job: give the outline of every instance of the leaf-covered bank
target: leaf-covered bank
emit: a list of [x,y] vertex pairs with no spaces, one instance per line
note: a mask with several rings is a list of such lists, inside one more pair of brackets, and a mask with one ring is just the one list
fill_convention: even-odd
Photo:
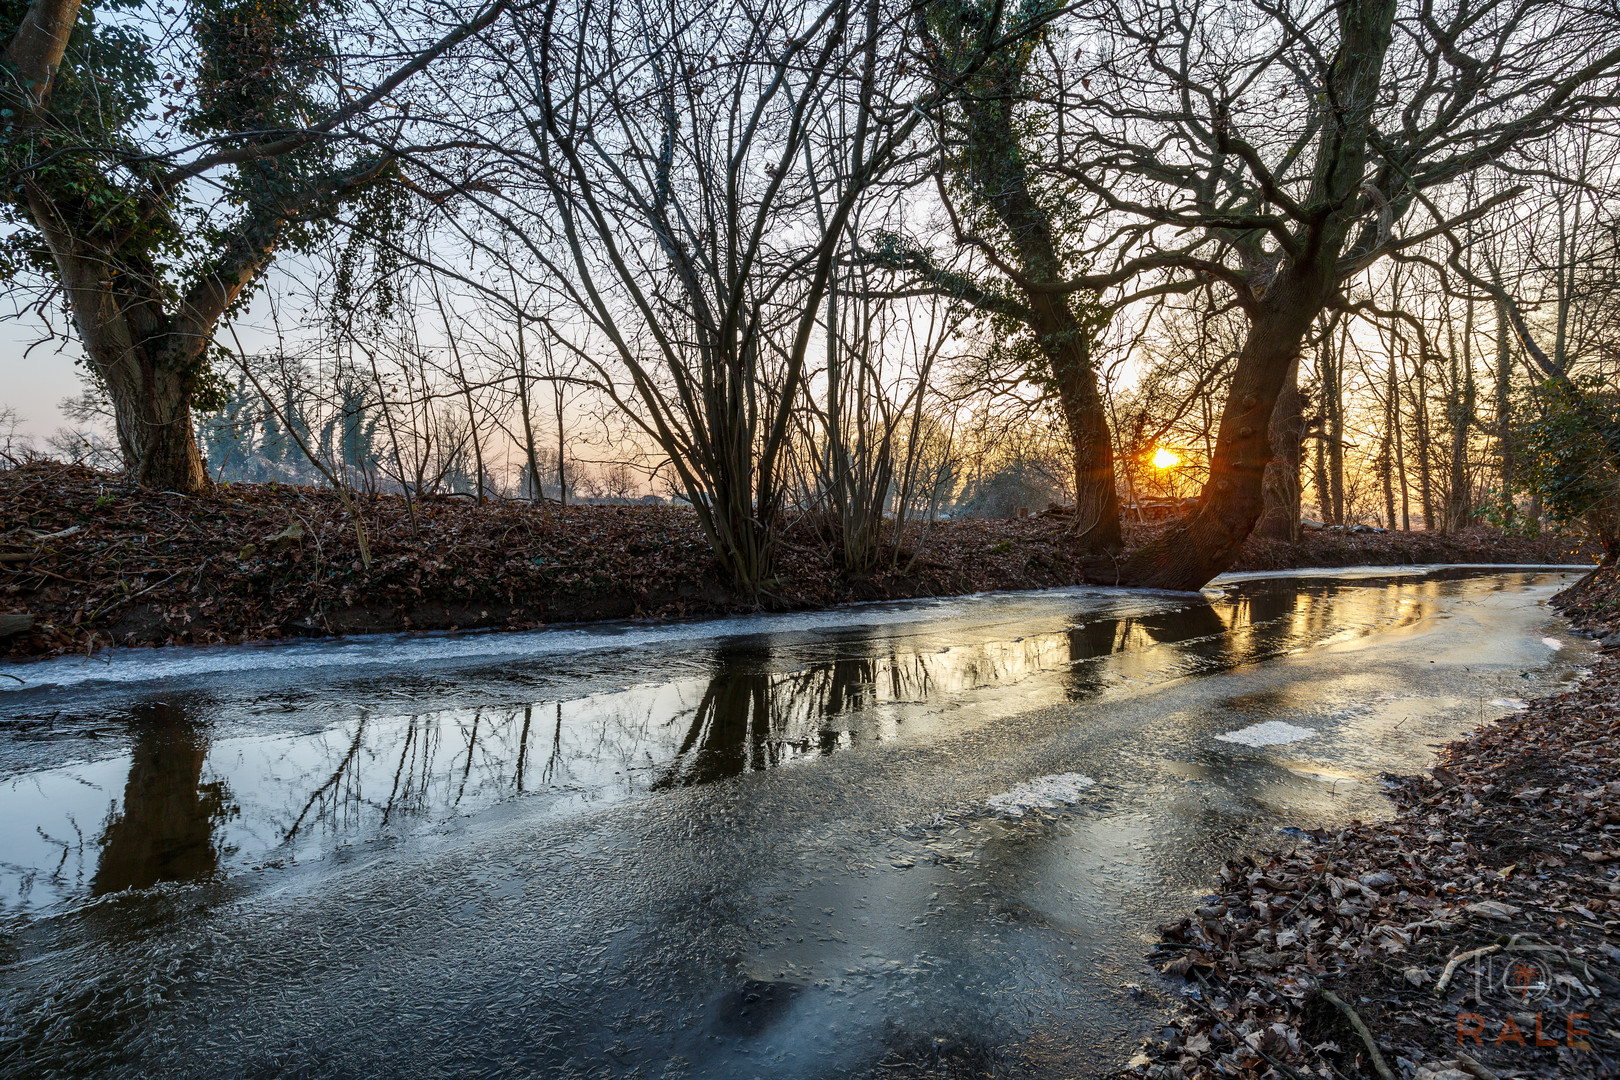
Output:
[[[134,487],[113,475],[73,466],[36,464],[0,472],[0,612],[33,616],[32,628],[0,638],[0,656],[43,655],[122,645],[224,643],[298,635],[481,628],[520,628],[593,619],[674,618],[755,610],[811,609],[846,602],[1059,586],[1080,582],[1084,571],[1061,514],[1014,520],[963,519],[936,523],[905,537],[895,569],[853,574],[839,565],[826,534],[803,520],[785,529],[775,576],[756,598],[735,593],[688,510],[668,507],[546,504],[440,496],[409,506],[397,495],[356,498],[372,564],[364,566],[352,517],[334,490],[280,485],[223,485],[198,498]],[[1590,560],[1594,549],[1564,537],[1530,538],[1479,531],[1460,535],[1316,533],[1297,544],[1252,540],[1237,569],[1427,562],[1574,562]]]

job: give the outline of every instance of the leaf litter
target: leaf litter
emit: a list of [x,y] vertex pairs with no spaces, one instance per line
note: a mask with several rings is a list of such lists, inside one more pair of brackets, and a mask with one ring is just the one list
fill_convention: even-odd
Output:
[[[225,643],[293,636],[482,628],[518,629],[595,619],[664,619],[765,610],[806,610],[854,602],[1060,586],[1085,582],[1087,564],[1061,511],[1012,520],[947,519],[908,528],[893,567],[863,573],[841,566],[827,521],[790,515],[779,533],[777,575],[755,595],[742,595],[727,582],[690,510],[664,506],[573,505],[435,495],[408,505],[399,494],[358,494],[354,500],[371,547],[371,566],[363,566],[350,513],[332,489],[270,484],[221,484],[199,498],[135,487],[114,474],[59,463],[37,462],[0,471],[0,613],[34,617],[31,628],[0,637],[0,656],[52,655],[118,646]],[[1315,533],[1296,544],[1251,539],[1234,569],[1458,561],[1540,563],[1591,560],[1592,545],[1563,538],[1525,538],[1481,531],[1442,538],[1425,534]],[[1138,543],[1150,539],[1154,527],[1135,530]]]

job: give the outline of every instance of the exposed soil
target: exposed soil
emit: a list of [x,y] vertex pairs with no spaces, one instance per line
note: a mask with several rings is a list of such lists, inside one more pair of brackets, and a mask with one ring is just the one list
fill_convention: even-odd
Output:
[[1558,602],[1577,627],[1602,639],[1593,670],[1578,686],[1448,745],[1425,776],[1401,779],[1391,792],[1399,810],[1393,821],[1353,827],[1337,834],[1307,833],[1292,847],[1227,864],[1215,895],[1179,923],[1165,927],[1158,955],[1166,977],[1182,986],[1186,1005],[1170,1026],[1146,1044],[1121,1075],[1154,1077],[1399,1077],[1403,1080],[1486,1080],[1490,1077],[1606,1077],[1620,1075],[1620,667],[1620,569],[1605,567],[1562,594]]
[[1594,564],[1601,556],[1600,546],[1583,538],[1553,536],[1525,537],[1479,526],[1453,534],[1418,532],[1349,532],[1329,531],[1306,533],[1301,541],[1295,543],[1251,537],[1245,544],[1231,571],[1285,570],[1312,567],[1454,563],[1505,563]]
[[[826,535],[804,520],[788,525],[781,539],[777,578],[757,597],[741,595],[728,584],[689,510],[656,507],[535,505],[525,502],[436,497],[415,505],[415,521],[401,497],[386,495],[357,500],[373,560],[363,567],[352,519],[333,490],[279,485],[225,485],[201,498],[134,488],[117,477],[77,467],[41,463],[0,471],[0,612],[33,615],[32,629],[0,636],[0,656],[50,655],[116,645],[223,643],[288,636],[493,627],[514,629],[593,619],[670,618],[749,611],[819,608],[845,602],[1059,586],[1083,581],[1083,569],[1061,513],[1020,520],[955,520],[917,528],[904,538],[895,567],[871,573],[850,571],[833,557]],[[1455,536],[1391,533],[1315,533],[1296,544],[1251,540],[1235,570],[1427,562],[1564,563],[1592,560],[1593,545],[1563,537],[1527,538],[1480,530]]]

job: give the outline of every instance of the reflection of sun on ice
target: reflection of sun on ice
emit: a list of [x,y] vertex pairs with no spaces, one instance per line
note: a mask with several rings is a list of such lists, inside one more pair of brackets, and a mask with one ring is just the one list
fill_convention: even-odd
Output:
[[1155,452],[1152,459],[1153,467],[1160,469],[1168,469],[1180,464],[1180,456],[1168,448],[1160,447]]

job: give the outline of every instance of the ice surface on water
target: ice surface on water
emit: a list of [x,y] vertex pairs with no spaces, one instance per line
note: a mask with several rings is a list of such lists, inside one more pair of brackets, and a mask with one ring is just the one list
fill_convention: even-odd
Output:
[[[1077,586],[1059,589],[976,595],[956,598],[853,605],[818,612],[750,615],[660,626],[613,624],[498,633],[391,635],[233,646],[119,650],[93,657],[65,657],[52,660],[1,664],[0,695],[47,686],[61,687],[99,683],[126,684],[227,674],[310,672],[349,667],[401,667],[501,661],[639,647],[663,648],[738,635],[874,628],[978,614],[1002,614],[1032,600],[1048,604],[1055,600],[1079,601],[1081,607],[1112,616],[1140,615],[1184,605],[1188,593]],[[1210,583],[1211,595],[1224,595],[1225,587],[1250,580],[1419,576],[1443,566],[1328,568],[1223,575]],[[1503,572],[1516,567],[1490,567]]]
[[1261,571],[1235,571],[1220,575],[1211,582],[1210,586],[1220,586],[1237,582],[1273,579],[1291,579],[1308,580],[1318,578],[1344,579],[1423,576],[1438,570],[1477,569],[1505,572],[1520,571],[1567,571],[1584,573],[1590,570],[1590,566],[1565,564],[1493,564],[1471,563],[1437,563],[1394,566],[1367,565],[1344,567],[1331,567]]
[[1254,747],[1285,744],[1301,741],[1315,736],[1317,732],[1280,721],[1269,721],[1214,736],[1219,740]]
[[1216,587],[1237,582],[1283,579],[1307,579],[1331,577],[1337,579],[1352,579],[1374,577],[1418,577],[1423,576],[1441,565],[1429,566],[1413,564],[1400,566],[1360,566],[1261,571],[1237,571],[1219,575],[1210,582],[1209,586]]
[[0,693],[94,683],[129,683],[224,674],[303,671],[368,667],[399,667],[460,662],[493,662],[584,653],[596,650],[650,647],[663,648],[744,635],[894,627],[973,614],[1003,615],[1033,601],[1045,605],[1066,600],[1086,610],[1117,617],[1176,609],[1187,601],[1184,593],[1080,586],[1020,593],[981,594],[955,598],[851,605],[818,612],[737,616],[668,625],[606,624],[498,633],[380,635],[298,642],[118,650],[92,658],[78,656],[0,666],[0,671],[15,672],[14,678],[0,679]]
[[1030,809],[1071,805],[1077,801],[1080,793],[1096,784],[1094,779],[1081,773],[1066,773],[1035,778],[1008,791],[991,797],[986,804],[992,811],[1014,817],[1021,817]]

